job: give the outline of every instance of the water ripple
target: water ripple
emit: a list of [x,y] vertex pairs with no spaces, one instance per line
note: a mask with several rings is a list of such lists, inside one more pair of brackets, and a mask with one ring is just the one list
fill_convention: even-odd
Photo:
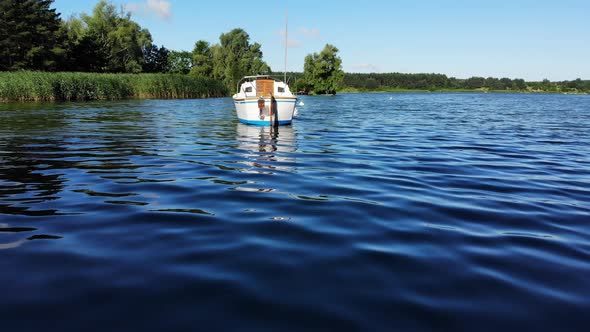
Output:
[[0,104],[0,309],[0,328],[37,330],[59,319],[60,330],[185,330],[197,327],[225,330],[556,330],[581,330],[588,325],[590,256],[590,99],[586,96],[485,94],[355,94],[332,97],[304,97],[305,106],[293,125],[275,129],[238,124],[230,99],[110,102],[49,104]]

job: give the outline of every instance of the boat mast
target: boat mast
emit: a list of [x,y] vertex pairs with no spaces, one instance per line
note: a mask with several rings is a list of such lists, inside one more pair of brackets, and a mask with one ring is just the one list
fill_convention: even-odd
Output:
[[288,9],[286,9],[286,17],[285,36],[285,60],[284,79],[284,83],[287,84],[287,70],[288,50]]

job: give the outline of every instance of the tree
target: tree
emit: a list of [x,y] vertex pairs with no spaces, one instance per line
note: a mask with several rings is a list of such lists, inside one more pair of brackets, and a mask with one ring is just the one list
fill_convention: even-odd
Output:
[[540,89],[544,91],[551,91],[555,92],[558,91],[558,84],[556,83],[554,83],[547,79],[542,79],[544,80],[540,83],[538,83],[538,85],[537,89]]
[[188,74],[193,66],[192,60],[191,53],[184,51],[171,51],[168,56],[169,68],[169,73],[182,74]]
[[365,88],[369,90],[373,90],[377,89],[380,85],[378,81],[375,78],[371,77],[370,77],[366,80],[365,85],[366,83]]
[[517,90],[525,90],[527,87],[527,85],[524,79],[514,79],[513,82],[513,88]]
[[500,81],[504,88],[505,89],[511,89],[513,84],[512,80],[509,78],[501,78]]
[[189,73],[205,77],[212,77],[213,73],[213,56],[210,45],[207,41],[200,40],[196,42],[196,43],[194,48],[192,52],[192,58],[193,66]]
[[484,86],[487,88],[491,90],[503,90],[503,88],[502,84],[498,78],[489,77],[485,79],[485,81]]
[[579,91],[583,91],[584,89],[584,85],[583,81],[579,78],[575,79],[577,80],[570,81],[565,85],[570,89],[574,89]]
[[344,73],[342,70],[342,61],[337,55],[339,50],[333,45],[327,44],[319,54],[316,53],[307,55],[305,58],[304,67],[304,79],[312,93],[318,93],[335,94],[338,89],[340,89],[343,83]]
[[142,67],[144,60],[143,53],[143,49],[152,44],[152,37],[148,30],[142,28],[135,22],[131,21],[129,16],[119,20],[115,29],[109,34],[108,38],[110,46],[110,51],[108,59],[109,71],[114,72],[138,73],[142,71]]
[[471,89],[476,89],[484,87],[486,79],[482,77],[471,77],[471,78],[466,79],[464,83],[466,88]]
[[66,37],[65,44],[67,61],[62,64],[61,69],[69,71],[96,72],[104,72],[107,67],[107,50],[101,47],[93,35],[89,34],[85,23],[79,18],[73,17],[64,22],[62,29]]
[[78,18],[73,18],[67,21],[64,28],[68,37],[69,49],[69,55],[73,61],[70,67],[76,70],[100,72],[125,72],[134,73],[141,72],[144,61],[144,49],[152,44],[151,35],[147,29],[142,29],[136,22],[132,21],[129,13],[118,12],[113,4],[105,0],[101,0],[94,8],[91,15],[83,14]]
[[228,88],[233,89],[242,77],[248,75],[271,73],[270,67],[262,60],[263,55],[261,49],[261,45],[257,43],[251,44],[249,42],[250,37],[243,29],[234,29],[229,32],[225,33],[220,36],[220,44],[211,47],[211,51],[213,63],[213,68],[212,73],[214,78],[222,80]]
[[165,73],[169,71],[169,55],[170,51],[163,46],[162,45],[159,49],[155,44],[151,44],[143,48],[143,55],[144,61],[142,67],[142,71],[148,73]]
[[60,14],[54,9],[50,9],[53,0],[0,0],[0,70],[16,70],[21,69],[52,70],[56,69],[59,61],[64,54]]

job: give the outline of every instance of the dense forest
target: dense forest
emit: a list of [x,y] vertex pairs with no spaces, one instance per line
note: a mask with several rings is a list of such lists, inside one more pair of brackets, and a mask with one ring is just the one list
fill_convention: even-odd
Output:
[[[415,90],[416,91],[475,91],[518,92],[543,92],[566,93],[590,93],[590,80],[575,79],[577,80],[552,82],[548,80],[537,82],[526,81],[522,79],[473,77],[466,79],[461,79],[440,74],[418,74],[396,73],[344,73],[340,91],[357,92],[378,92]],[[304,73],[298,72],[289,72],[290,83],[294,86],[297,91],[309,91]]]
[[[271,73],[271,68],[263,59],[262,46],[258,43],[251,43],[247,32],[238,28],[220,35],[219,43],[213,44],[203,40],[196,41],[191,51],[171,50],[154,44],[151,33],[133,20],[130,13],[118,9],[107,0],[100,0],[91,13],[84,13],[66,20],[52,7],[53,0],[0,0],[0,71],[76,72],[129,74],[150,73],[184,75],[195,78],[212,80],[223,84],[228,94],[234,91],[237,81],[245,75],[264,74]],[[526,82],[522,79],[471,77],[464,80],[440,74],[362,73],[344,73],[337,47],[328,44],[321,52],[306,55],[303,73],[290,73],[292,90],[315,94],[328,93],[339,91],[392,91],[415,90],[438,91],[453,90],[539,92],[560,92],[571,93],[590,92],[590,81],[578,79],[573,81],[551,82],[547,79],[540,82]],[[25,74],[19,75],[3,75],[4,80],[17,78],[31,86],[36,84],[34,79],[52,80],[59,85],[59,80],[46,75]],[[0,95],[12,95],[17,84],[0,82]],[[216,86],[215,96],[220,91],[216,84],[200,80],[190,83],[195,86]],[[177,82],[188,82],[181,78],[176,78]],[[63,76],[72,79],[79,76]],[[167,78],[159,78],[163,83]],[[186,95],[180,92],[173,95]]]
[[113,4],[105,0],[100,0],[89,15],[85,13],[64,21],[52,6],[53,0],[0,0],[0,71],[15,71],[19,70],[85,72],[102,73],[156,73],[193,74],[222,81],[230,87],[244,75],[252,73],[268,73],[271,69],[262,59],[261,45],[257,43],[250,44],[249,36],[243,29],[234,29],[227,33],[221,34],[219,44],[211,45],[205,41],[197,41],[192,51],[175,51],[154,44],[150,32],[131,19],[130,13],[117,9]]
[[226,95],[235,89],[235,85],[242,76],[254,73],[270,73],[270,67],[264,62],[260,43],[250,43],[250,36],[243,29],[234,29],[221,35],[218,44],[211,45],[205,41],[199,40],[192,51],[174,51],[154,44],[150,32],[131,19],[130,13],[118,9],[107,0],[100,0],[90,14],[83,13],[63,21],[56,9],[50,8],[54,0],[0,0],[0,101],[18,100],[22,101],[118,99],[123,98],[193,98]]
[[351,73],[347,73],[344,77],[344,85],[350,89],[355,89],[359,91],[380,91],[403,90],[427,90],[431,91],[450,90],[470,90],[493,91],[541,92],[590,92],[590,80],[584,80],[578,79],[571,81],[552,82],[548,80],[544,80],[540,82],[527,82],[522,79],[473,77],[466,79],[460,79],[453,77],[448,77],[442,74],[414,74],[392,73],[375,73],[371,74]]
[[[350,92],[384,92],[407,91],[456,91],[529,92],[576,93],[590,93],[590,80],[579,80],[552,82],[548,80],[537,82],[530,82],[522,79],[473,77],[466,79],[460,79],[440,74],[417,74],[395,73],[344,73],[339,91]],[[290,83],[296,91],[309,92],[308,81],[303,72],[291,72],[287,74]],[[277,72],[272,75],[282,74]]]

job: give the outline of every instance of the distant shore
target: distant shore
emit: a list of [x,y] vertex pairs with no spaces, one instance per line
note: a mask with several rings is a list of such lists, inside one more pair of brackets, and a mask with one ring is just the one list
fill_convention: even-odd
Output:
[[340,93],[492,93],[515,94],[553,94],[576,95],[588,95],[588,92],[568,92],[554,91],[532,90],[500,90],[478,89],[402,89],[398,88],[384,89],[373,90],[349,88],[348,87],[338,91]]
[[[569,94],[590,94],[590,80],[579,79],[559,81],[552,81],[545,79],[541,81],[527,81],[523,79],[515,78],[474,77],[464,78],[449,77],[445,74],[427,73],[345,73],[338,92],[343,93],[365,92],[369,93],[378,92],[454,92],[477,93],[538,93]],[[305,75],[299,72],[290,72],[286,74],[292,79],[294,87],[293,91],[312,91],[307,85]]]
[[[229,96],[230,92],[222,81],[189,74],[111,74],[95,73],[18,71],[16,72],[0,72],[0,102],[50,102],[136,99],[191,99]],[[382,86],[372,89],[346,86],[337,93],[499,93],[522,94],[564,94],[587,95],[589,91],[579,91],[575,89],[570,89],[566,91],[548,91],[528,86],[524,89],[503,89],[475,88],[471,89],[459,88],[442,88],[432,87],[428,89],[412,88],[403,88]]]

